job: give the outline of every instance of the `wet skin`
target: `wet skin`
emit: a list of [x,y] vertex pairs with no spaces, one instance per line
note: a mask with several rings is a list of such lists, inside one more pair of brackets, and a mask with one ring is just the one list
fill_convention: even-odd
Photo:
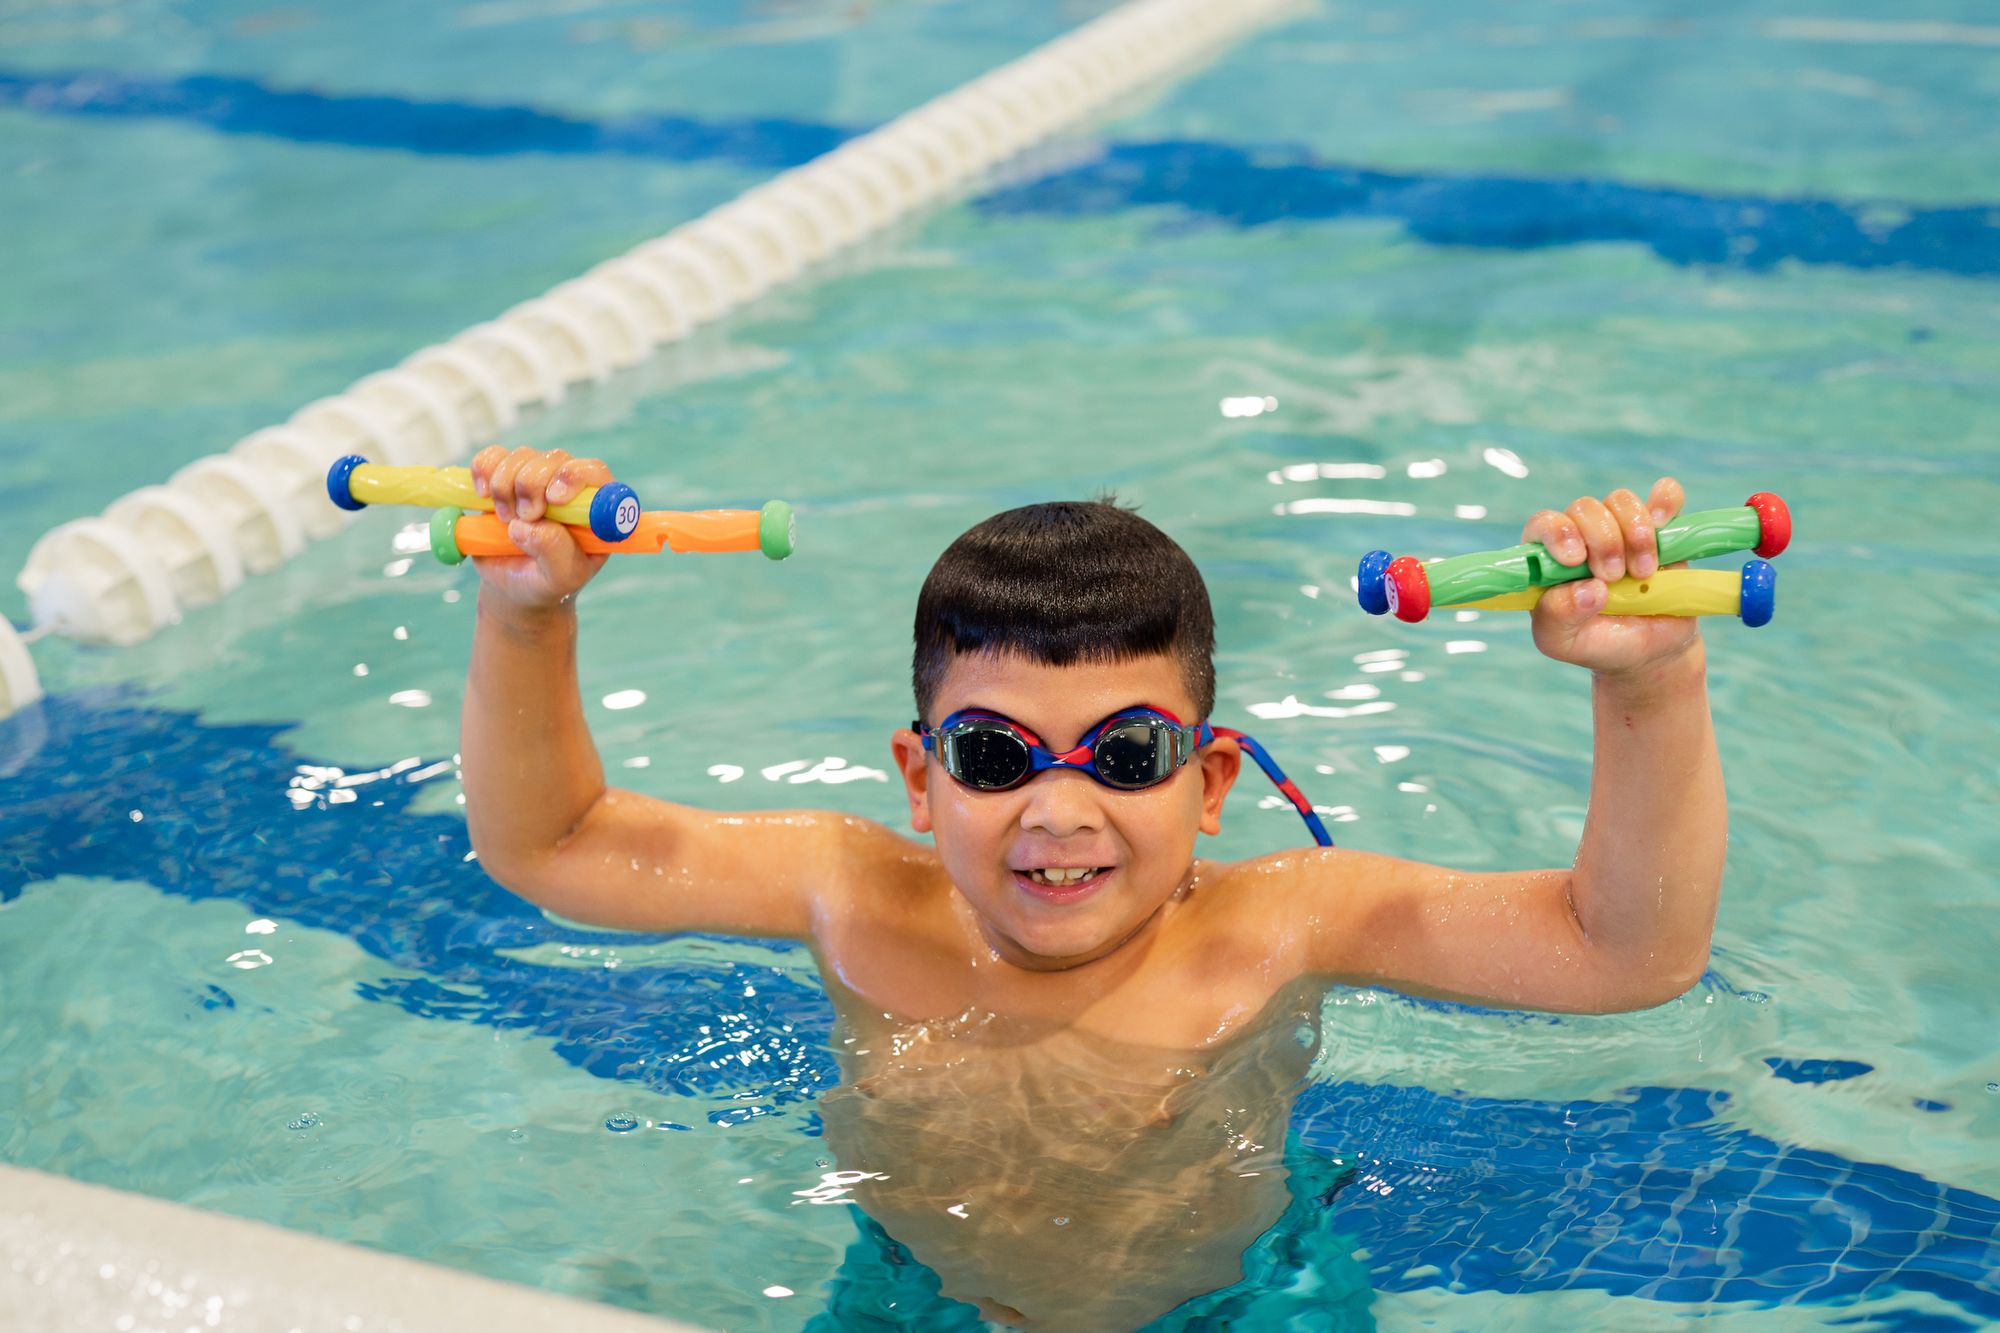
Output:
[[[1234,743],[1220,741],[1161,785],[1138,792],[1114,791],[1077,772],[1047,771],[1010,792],[982,792],[956,782],[904,731],[894,741],[917,829],[936,834],[935,853],[914,849],[870,888],[866,906],[823,920],[815,943],[843,1022],[838,1051],[848,1081],[822,1101],[828,1141],[843,1169],[868,1173],[854,1188],[856,1201],[943,1279],[943,1291],[1007,1322],[1045,1329],[1135,1327],[1191,1297],[1238,1280],[1243,1250],[1287,1205],[1282,1151],[1289,1107],[1317,1047],[1317,986],[1301,984],[1229,900],[1257,891],[1246,871],[1192,860],[1197,830],[1214,831],[1238,766]],[[935,711],[987,708],[1030,725],[1050,747],[1066,749],[1108,713],[1141,704],[1195,716],[1174,663],[1157,658],[1057,668],[1013,658],[964,658],[948,672]],[[1080,891],[1048,891],[1021,878],[1022,868],[1052,865],[1106,868]]]
[[[842,1022],[835,1041],[845,1080],[818,1103],[826,1138],[856,1203],[940,1276],[942,1294],[976,1304],[987,1317],[1009,1325],[1052,1330],[1134,1329],[1193,1297],[1240,1280],[1245,1248],[1280,1217],[1289,1202],[1284,1150],[1290,1104],[1306,1078],[1319,1040],[1317,989],[1284,995],[1235,1034],[1207,1050],[1175,1051],[1105,1038],[1071,1027],[974,1014],[911,1025],[868,1014]],[[861,997],[835,989],[843,1013],[861,1009]]]

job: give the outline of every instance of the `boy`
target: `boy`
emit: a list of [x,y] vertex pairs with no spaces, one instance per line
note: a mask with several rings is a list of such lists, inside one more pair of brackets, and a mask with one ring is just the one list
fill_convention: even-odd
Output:
[[918,600],[914,673],[919,725],[891,737],[920,845],[869,821],[820,811],[715,815],[606,787],[575,684],[573,597],[601,565],[544,516],[546,507],[611,478],[601,461],[494,447],[474,459],[475,478],[528,556],[485,560],[461,742],[469,826],[483,867],[501,885],[570,919],[646,932],[705,931],[809,940],[838,1013],[843,1084],[820,1100],[828,1140],[868,1217],[864,1232],[893,1261],[906,1249],[985,1316],[1041,1328],[1126,1329],[1240,1278],[1245,1249],[1286,1208],[1284,1141],[1289,1105],[1317,1047],[1318,996],[1328,984],[1372,985],[1490,1005],[1597,1013],[1658,1005],[1688,989],[1704,970],[1723,868],[1726,806],[1706,698],[1703,648],[1693,619],[1599,617],[1606,580],[1655,570],[1654,532],[1683,502],[1673,480],[1534,514],[1523,533],[1595,577],[1548,591],[1533,618],[1543,653],[1594,670],[1595,761],[1586,830],[1573,868],[1478,875],[1353,851],[1308,847],[1229,865],[1194,859],[1196,831],[1214,834],[1242,757],[1238,741],[1203,729],[1214,700],[1213,625],[1206,589],[1187,554],[1148,522],[1109,503],[1051,503],[1005,512],[966,532],[937,561]]

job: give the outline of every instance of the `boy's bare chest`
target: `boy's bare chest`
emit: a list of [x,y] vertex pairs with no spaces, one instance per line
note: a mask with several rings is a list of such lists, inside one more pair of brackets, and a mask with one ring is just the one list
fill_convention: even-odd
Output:
[[1238,949],[1176,937],[1160,939],[1132,957],[1113,956],[1068,972],[1034,972],[1010,965],[960,937],[884,923],[871,923],[821,939],[822,966],[839,982],[841,1007],[870,1022],[897,1025],[990,1016],[1009,1022],[1161,1048],[1190,1051],[1209,1049],[1241,1031],[1292,979],[1271,959]]
[[[1077,1024],[1051,1023],[977,1009],[917,1023],[884,1018],[873,1000],[829,986],[843,1014],[836,1046],[846,1079],[819,1100],[825,1137],[861,1206],[940,1275],[947,1295],[999,1304],[1050,1330],[1135,1327],[1193,1294],[1235,1281],[1244,1247],[1285,1207],[1283,1144],[1289,1107],[1317,1048],[1316,1001],[1299,988],[1248,1017],[1230,1040],[1182,1050],[1147,1043],[1138,1031],[1103,1037],[1088,1027],[1139,1011],[1105,1004]],[[1092,1257],[1088,1278],[1076,1267],[1079,1253]]]

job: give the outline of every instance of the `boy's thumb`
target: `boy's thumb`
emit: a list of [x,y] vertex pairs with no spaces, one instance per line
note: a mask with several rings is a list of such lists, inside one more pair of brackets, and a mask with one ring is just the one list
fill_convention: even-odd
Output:
[[518,518],[510,521],[508,528],[508,538],[526,554],[544,562],[558,553],[558,543],[568,535],[562,531],[561,525],[550,520],[529,521]]
[[1534,617],[1538,639],[1550,638],[1565,643],[1574,636],[1583,625],[1602,610],[1606,603],[1607,590],[1602,580],[1594,577],[1546,589],[1535,609]]

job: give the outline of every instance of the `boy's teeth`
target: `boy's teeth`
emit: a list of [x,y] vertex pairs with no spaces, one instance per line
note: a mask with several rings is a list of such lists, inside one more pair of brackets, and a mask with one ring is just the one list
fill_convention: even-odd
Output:
[[1065,886],[1079,882],[1097,872],[1097,868],[1087,867],[1068,867],[1031,870],[1027,873],[1035,882],[1055,887]]

